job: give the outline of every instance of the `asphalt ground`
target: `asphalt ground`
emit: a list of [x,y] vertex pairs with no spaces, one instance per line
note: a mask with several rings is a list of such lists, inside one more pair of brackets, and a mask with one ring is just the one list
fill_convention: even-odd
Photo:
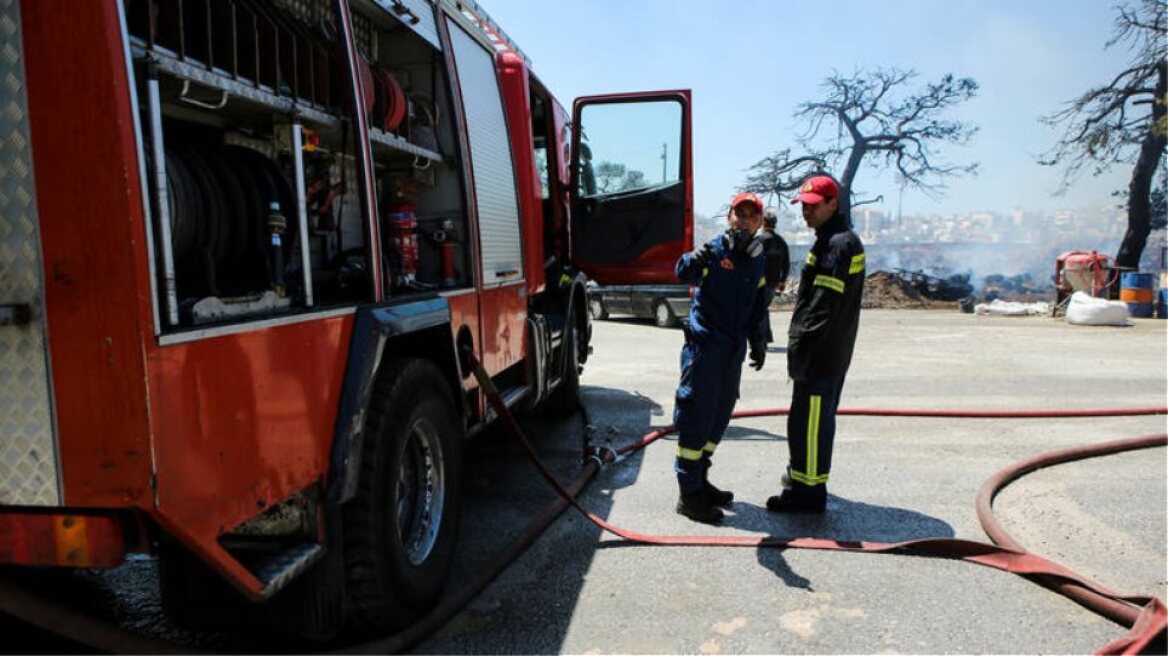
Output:
[[[1022,577],[962,562],[919,557],[775,549],[631,546],[568,511],[470,605],[414,651],[430,653],[1093,653],[1125,629]],[[1015,420],[840,417],[826,513],[823,517],[785,517],[764,510],[787,458],[785,417],[734,421],[714,459],[711,480],[737,495],[731,513],[721,528],[697,524],[675,514],[674,437],[663,439],[599,474],[580,498],[585,506],[617,525],[645,533],[808,537],[879,541],[948,537],[988,541],[977,520],[973,499],[983,481],[1007,465],[1041,453],[1094,442],[1166,432],[1165,416],[1050,420]],[[1041,410],[1165,406],[1168,393],[1166,321],[1136,319],[1126,328],[1078,327],[1045,317],[986,317],[947,311],[865,310],[841,408]],[[1122,593],[1166,596],[1168,474],[1164,447],[1071,463],[1035,472],[1005,488],[993,506],[1005,529],[1026,547]],[[578,475],[581,440],[621,445],[671,422],[682,333],[636,320],[594,322],[593,353],[582,376],[584,413],[561,419],[530,415],[520,421],[541,454],[565,482]],[[477,573],[554,495],[501,430],[489,430],[470,444],[460,550],[451,588]],[[763,371],[744,370],[738,409],[786,408],[791,394],[783,348],[773,344]],[[785,334],[789,312],[771,313],[776,336]]]
[[[919,557],[773,549],[632,546],[568,511],[469,605],[414,651],[427,653],[1092,653],[1125,630],[1024,578],[966,563]],[[973,502],[981,482],[1008,464],[1055,449],[1167,431],[1165,416],[1052,420],[991,420],[840,417],[826,516],[784,518],[763,509],[786,461],[785,418],[769,417],[734,422],[716,455],[713,481],[737,494],[732,511],[722,528],[695,524],[675,513],[674,437],[665,438],[600,473],[580,498],[587,507],[621,527],[657,534],[811,537],[892,542],[932,536],[986,541]],[[1166,321],[1136,320],[1127,328],[1079,328],[1047,318],[985,317],[933,310],[864,310],[857,353],[841,405],[854,408],[1041,410],[1166,405],[1168,389]],[[1033,473],[1005,488],[994,505],[998,518],[1021,544],[1122,593],[1165,596],[1168,543],[1168,471],[1164,447],[1060,465]],[[522,414],[519,421],[547,464],[566,482],[579,476],[582,440],[619,447],[671,422],[681,331],[620,319],[594,323],[594,351],[582,379],[583,411],[567,417]],[[467,444],[461,536],[449,590],[476,576],[556,496],[506,434],[495,426]],[[244,635],[198,634],[177,627],[160,612],[153,560],[137,556],[115,570],[28,573],[36,589],[143,636],[197,651],[261,653],[318,652],[322,647],[263,633]],[[739,409],[786,408],[791,390],[782,347],[772,346],[763,371],[744,370]],[[78,653],[89,649],[0,615],[0,653]],[[789,312],[771,314],[776,335],[784,334]]]

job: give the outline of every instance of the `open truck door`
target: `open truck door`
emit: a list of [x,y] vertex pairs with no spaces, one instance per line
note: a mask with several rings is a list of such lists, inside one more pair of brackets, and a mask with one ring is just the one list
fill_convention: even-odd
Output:
[[691,94],[689,89],[582,97],[575,100],[573,113],[571,185],[571,248],[574,265],[600,285],[675,284],[674,265],[681,254],[693,248],[693,202],[691,117]]

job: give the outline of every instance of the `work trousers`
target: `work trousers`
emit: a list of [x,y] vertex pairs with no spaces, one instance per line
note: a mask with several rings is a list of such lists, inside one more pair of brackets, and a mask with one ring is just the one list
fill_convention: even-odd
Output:
[[836,414],[845,378],[841,376],[837,378],[817,379],[795,383],[787,424],[787,439],[789,450],[788,474],[794,486],[811,486],[826,485],[830,472],[836,423]]
[[681,377],[675,400],[674,423],[678,433],[678,443],[675,467],[681,491],[686,494],[700,490],[712,456],[723,436],[738,398],[741,370],[746,351],[744,339],[736,344],[706,336],[692,338],[688,337],[681,351],[680,360]]

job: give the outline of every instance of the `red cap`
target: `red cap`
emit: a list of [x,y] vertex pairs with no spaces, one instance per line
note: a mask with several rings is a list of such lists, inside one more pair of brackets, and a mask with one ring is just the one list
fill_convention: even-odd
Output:
[[756,194],[749,192],[744,192],[735,195],[730,205],[731,211],[740,204],[744,202],[749,202],[754,204],[758,209],[760,213],[765,209],[763,203]]
[[800,188],[800,193],[791,201],[791,205],[801,202],[808,204],[816,204],[822,202],[826,199],[834,198],[838,197],[839,191],[838,187],[834,180],[827,176],[814,176],[807,179]]

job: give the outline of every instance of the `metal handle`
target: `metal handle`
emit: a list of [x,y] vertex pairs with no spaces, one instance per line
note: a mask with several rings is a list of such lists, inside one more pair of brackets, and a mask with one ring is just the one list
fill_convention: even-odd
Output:
[[392,10],[394,14],[400,17],[407,16],[410,24],[415,25],[420,22],[420,17],[401,0],[392,0],[393,4]]
[[24,325],[29,323],[31,318],[31,312],[29,304],[8,304],[6,305],[0,305],[0,326],[15,325]]
[[177,99],[185,103],[198,107],[210,110],[215,110],[222,109],[227,103],[229,96],[228,92],[224,90],[220,90],[221,96],[217,103],[208,103],[191,97],[187,95],[190,90],[190,80],[183,80],[182,88]]

